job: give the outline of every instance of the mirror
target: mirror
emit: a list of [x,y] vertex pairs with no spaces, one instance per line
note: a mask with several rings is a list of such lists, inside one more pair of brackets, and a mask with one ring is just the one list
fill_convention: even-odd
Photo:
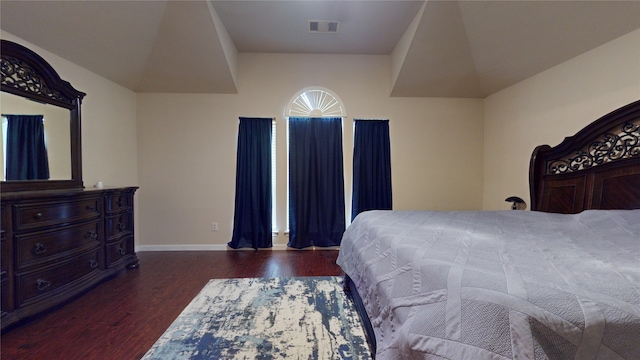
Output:
[[[53,68],[41,57],[23,46],[6,40],[2,40],[1,57],[1,87],[0,102],[2,113],[2,133],[3,141],[1,162],[3,173],[0,187],[2,192],[74,188],[82,188],[80,122],[80,104],[85,94],[76,90],[67,82],[61,79]],[[13,154],[16,150],[7,149],[7,124],[20,122],[21,115],[38,115],[41,131],[44,131],[43,146],[47,146],[43,157],[47,170],[45,175],[27,176],[28,180],[6,180],[7,166],[16,167],[24,166],[37,161],[30,158],[31,154],[20,154],[20,160],[7,161],[7,153]],[[25,178],[21,176],[10,175],[10,179]],[[21,143],[25,140],[13,140],[14,143]]]
[[48,180],[71,180],[70,117],[70,113],[68,109],[47,104],[38,103],[22,97],[7,93],[2,92],[0,95],[0,102],[2,110],[2,126],[1,130],[2,136],[2,147],[0,150],[2,154],[0,158],[3,180],[7,181],[7,131],[10,121],[14,119],[16,115],[21,115],[42,116],[44,129],[44,143],[46,150],[48,169]]

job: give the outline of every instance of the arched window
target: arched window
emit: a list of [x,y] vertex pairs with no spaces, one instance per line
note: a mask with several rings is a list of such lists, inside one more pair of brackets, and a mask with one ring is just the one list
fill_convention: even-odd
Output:
[[342,101],[335,93],[328,89],[315,86],[302,89],[291,98],[285,110],[285,117],[346,117],[346,110]]
[[346,115],[345,107],[339,97],[329,89],[318,87],[308,87],[295,94],[290,100],[284,113],[288,120],[287,130],[288,162],[288,202],[289,247],[304,248],[314,246],[326,247],[339,246],[342,234],[345,228],[344,171],[343,165],[342,120]]

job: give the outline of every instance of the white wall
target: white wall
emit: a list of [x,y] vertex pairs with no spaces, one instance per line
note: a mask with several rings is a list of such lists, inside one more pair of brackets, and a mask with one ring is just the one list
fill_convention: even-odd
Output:
[[520,196],[529,203],[529,186],[528,182],[529,160],[535,146],[543,144],[554,146],[598,118],[624,105],[640,99],[640,29],[628,34],[486,98],[484,104],[484,182],[483,209],[499,209],[504,207],[504,199],[511,195]]
[[[344,102],[348,116],[344,123],[344,142],[347,213],[350,214],[353,118],[390,118],[394,209],[480,209],[482,191],[483,107],[481,99],[389,98],[389,56],[259,54],[240,54],[238,65],[238,95],[197,94],[138,94],[138,144],[141,214],[139,243],[147,248],[179,248],[186,245],[190,248],[222,248],[230,240],[233,223],[237,129],[239,116],[275,117],[277,121],[278,167],[278,210],[283,215],[286,204],[286,124],[283,113],[288,101],[298,91],[309,86],[322,86],[334,91]],[[286,228],[286,218],[280,214],[277,221],[280,231]],[[280,247],[288,241],[281,236],[274,241]],[[211,222],[218,222],[219,231],[211,232]]]
[[[198,94],[137,94],[3,31],[2,38],[22,43],[37,52],[53,65],[62,77],[87,94],[83,103],[83,175],[87,187],[101,180],[107,186],[142,185],[137,195],[136,224],[137,244],[147,248],[162,246],[221,248],[230,240],[233,215],[237,126],[239,116],[276,117],[278,124],[278,206],[281,214],[285,208],[286,173],[285,122],[282,111],[291,97],[302,88],[315,85],[331,89],[344,101],[348,114],[344,124],[347,214],[350,202],[352,131],[352,118],[390,118],[394,208],[448,210],[506,209],[506,196],[517,195],[528,200],[528,161],[533,148],[540,144],[556,145],[566,136],[574,133],[588,123],[616,108],[640,98],[640,29],[482,100],[430,98],[392,98],[388,96],[390,89],[389,56],[251,54],[239,54],[237,95]],[[282,247],[288,239],[279,236],[274,243]],[[279,230],[286,228],[284,217],[279,216]],[[220,230],[212,233],[210,224],[216,221]]]

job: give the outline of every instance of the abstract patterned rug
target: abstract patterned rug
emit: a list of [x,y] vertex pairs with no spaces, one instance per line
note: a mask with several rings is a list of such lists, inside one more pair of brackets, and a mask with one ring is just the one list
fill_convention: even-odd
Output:
[[145,355],[143,359],[339,359],[371,359],[364,332],[352,301],[344,294],[342,277],[297,277],[293,278],[247,278],[211,280],[192,301]]

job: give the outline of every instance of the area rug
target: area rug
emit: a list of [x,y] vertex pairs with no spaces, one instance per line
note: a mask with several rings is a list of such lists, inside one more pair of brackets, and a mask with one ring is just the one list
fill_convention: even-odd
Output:
[[192,301],[145,355],[143,359],[349,359],[372,359],[360,320],[351,299],[344,294],[342,277],[296,277],[291,278],[244,278],[211,280]]

